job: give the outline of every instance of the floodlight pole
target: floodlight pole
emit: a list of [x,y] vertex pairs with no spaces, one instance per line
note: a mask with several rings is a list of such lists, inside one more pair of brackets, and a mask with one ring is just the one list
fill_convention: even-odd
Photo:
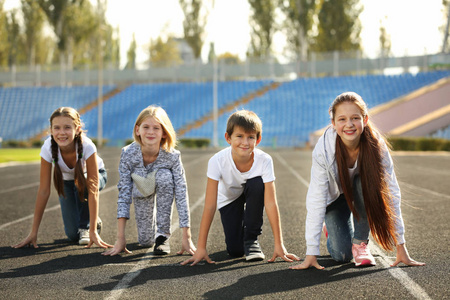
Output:
[[213,69],[213,145],[214,147],[218,147],[218,87],[217,89],[218,83],[218,76],[217,72],[218,66],[217,57],[214,50]]
[[[215,48],[215,44],[213,41],[212,45],[213,49],[213,145],[216,149],[219,145],[218,140],[218,90],[217,85],[218,87],[218,62],[216,53]],[[213,0],[212,4],[213,6],[213,11],[215,6],[215,1]]]
[[97,120],[98,118],[97,139],[97,146],[100,147],[103,145],[103,62],[102,39],[102,33],[101,29],[103,22],[103,16],[104,14],[102,0],[98,0],[99,26],[98,31],[99,35],[98,46],[98,53],[99,57],[98,64],[98,115]]

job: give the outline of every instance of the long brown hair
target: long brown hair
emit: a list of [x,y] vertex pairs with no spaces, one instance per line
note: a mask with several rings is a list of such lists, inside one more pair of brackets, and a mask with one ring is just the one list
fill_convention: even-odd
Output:
[[[359,145],[358,163],[360,174],[365,208],[371,232],[375,240],[386,250],[392,250],[397,241],[395,231],[395,213],[390,205],[391,201],[391,195],[388,184],[390,174],[387,174],[383,166],[383,148],[382,141],[389,147],[388,143],[368,119],[361,135]],[[355,209],[353,201],[352,185],[349,174],[346,161],[349,155],[347,149],[339,135],[337,135],[336,142],[336,151],[335,155],[337,163],[339,176],[344,194],[349,208],[358,220],[360,216]],[[335,99],[330,107],[329,111],[331,119],[334,120],[337,106],[345,102],[349,102],[357,105],[364,119],[369,116],[367,106],[360,95],[353,92],[348,92],[340,95]]]
[[[86,200],[84,196],[86,187],[86,179],[84,176],[83,168],[81,160],[83,155],[83,148],[82,137],[83,131],[81,131],[75,135],[74,141],[77,146],[77,150],[78,154],[75,169],[74,179],[79,195],[80,201],[84,201]],[[54,164],[54,170],[53,177],[54,185],[57,191],[59,196],[63,196],[65,197],[63,180],[62,173],[60,167],[58,163],[58,145],[51,135],[51,147],[52,157]],[[74,109],[70,107],[60,107],[53,112],[50,118],[50,126],[52,129],[52,122],[54,118],[62,116],[71,118],[73,120],[75,127],[82,127],[82,122],[79,113]]]

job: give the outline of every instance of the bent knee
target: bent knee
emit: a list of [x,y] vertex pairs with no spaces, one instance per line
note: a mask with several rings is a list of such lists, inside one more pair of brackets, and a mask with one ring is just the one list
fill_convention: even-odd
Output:
[[167,169],[161,169],[157,171],[155,179],[156,184],[157,188],[173,188],[174,186],[173,176],[171,171]]

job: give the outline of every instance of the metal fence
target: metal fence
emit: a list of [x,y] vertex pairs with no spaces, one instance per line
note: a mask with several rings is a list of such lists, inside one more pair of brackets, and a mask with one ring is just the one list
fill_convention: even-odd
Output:
[[118,69],[111,67],[111,64],[104,64],[104,69],[100,70],[95,67],[86,66],[73,70],[68,70],[63,66],[47,66],[43,67],[37,66],[31,72],[27,66],[13,66],[7,70],[0,70],[0,86],[10,87],[15,86],[28,86],[57,85],[66,86],[70,85],[125,84],[135,83],[201,81],[212,81],[215,75],[220,81],[232,80],[271,79],[275,80],[292,79],[300,77],[313,77],[374,74],[386,74],[392,71],[403,73],[414,71],[427,71],[431,69],[450,67],[450,54],[435,54],[415,56],[364,58],[360,52],[332,52],[328,53],[311,53],[306,61],[301,61],[286,63],[279,63],[274,60],[264,61],[256,61],[248,59],[244,62],[232,64],[226,64],[223,60],[216,64],[210,63],[198,63],[179,65],[168,67],[149,67],[142,69]]

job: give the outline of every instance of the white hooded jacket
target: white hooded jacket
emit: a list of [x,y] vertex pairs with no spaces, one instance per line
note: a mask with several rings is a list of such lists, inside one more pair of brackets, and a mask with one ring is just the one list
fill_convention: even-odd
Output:
[[[336,200],[343,192],[341,184],[339,179],[337,163],[335,159],[336,142],[337,132],[330,126],[319,139],[312,153],[312,163],[310,184],[307,195],[306,204],[307,211],[305,235],[307,247],[306,255],[320,255],[319,245],[321,233],[327,206]],[[389,177],[389,188],[392,196],[391,203],[393,210],[397,217],[395,223],[395,228],[397,236],[397,243],[402,244],[405,242],[404,237],[404,226],[400,208],[401,198],[400,189],[395,175],[393,162],[388,149],[383,139],[379,139],[383,147],[383,165]]]

